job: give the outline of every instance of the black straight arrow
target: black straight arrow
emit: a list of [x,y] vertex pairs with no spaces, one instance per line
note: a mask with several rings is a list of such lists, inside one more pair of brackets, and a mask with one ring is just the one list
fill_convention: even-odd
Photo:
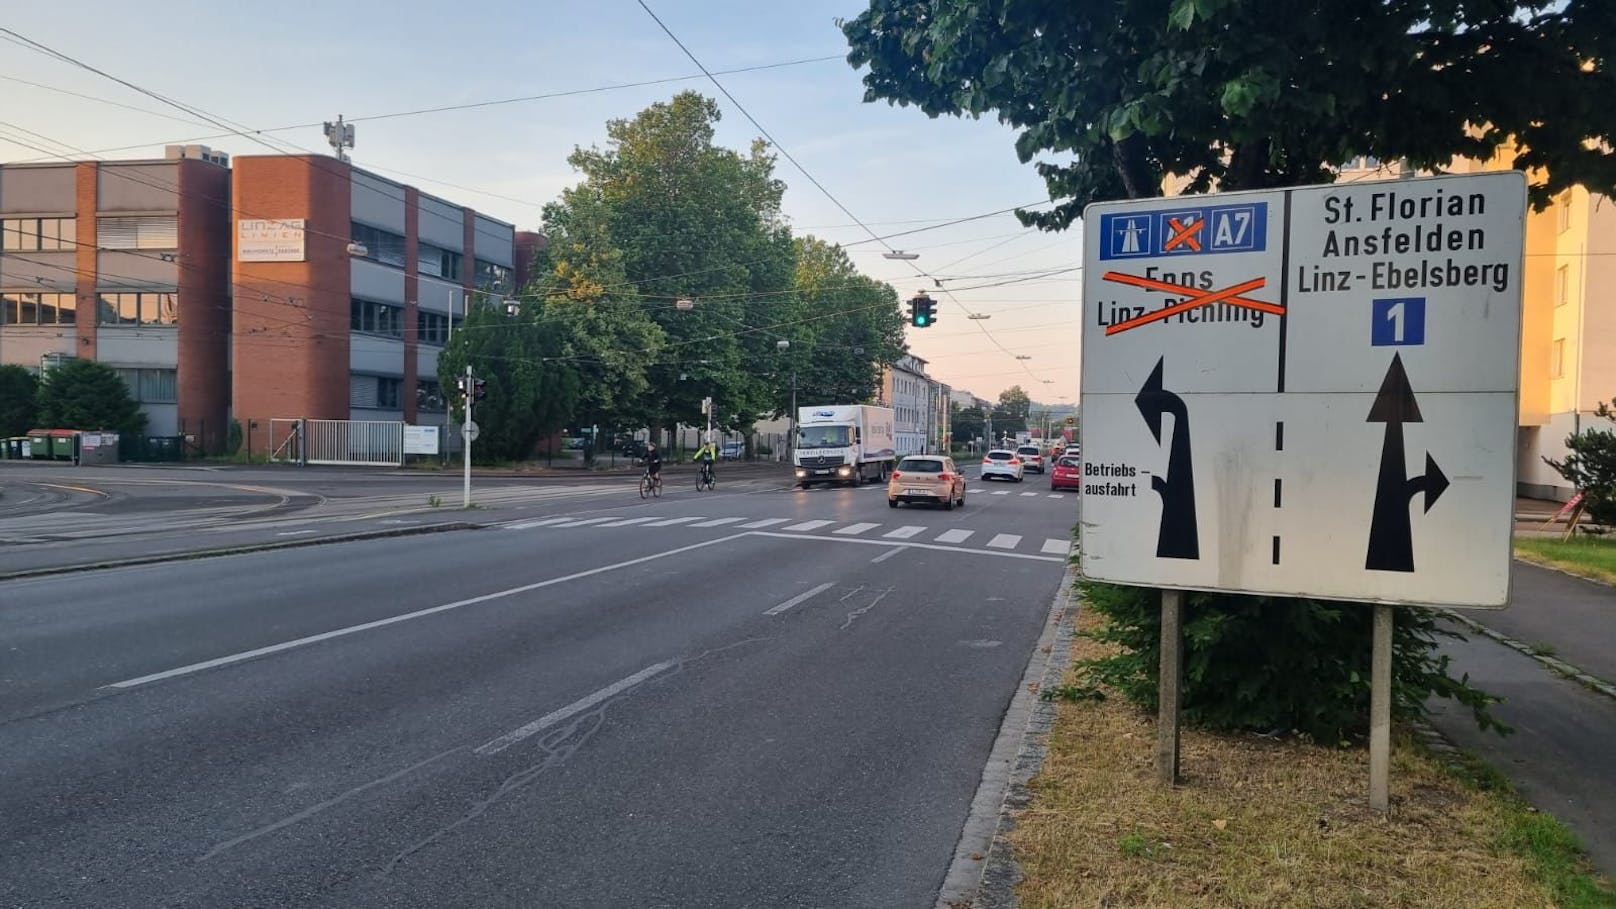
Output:
[[1422,422],[1422,416],[1399,354],[1393,359],[1366,422],[1386,424],[1381,460],[1369,535],[1365,567],[1369,570],[1414,572],[1410,502],[1415,494],[1424,492],[1424,511],[1428,512],[1449,485],[1449,481],[1428,452],[1425,474],[1411,478],[1407,477],[1403,423]]
[[1157,551],[1158,558],[1199,559],[1199,554],[1189,420],[1183,398],[1163,388],[1164,359],[1162,357],[1136,397],[1135,403],[1159,445],[1162,440],[1162,416],[1170,413],[1174,418],[1172,438],[1170,442],[1167,476],[1152,475],[1151,488],[1161,497],[1162,509]]

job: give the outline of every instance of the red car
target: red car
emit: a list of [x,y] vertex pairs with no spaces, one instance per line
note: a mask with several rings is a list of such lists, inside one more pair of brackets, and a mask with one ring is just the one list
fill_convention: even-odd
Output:
[[1080,458],[1075,455],[1064,455],[1056,461],[1051,473],[1051,490],[1057,490],[1067,488],[1080,491],[1082,483]]

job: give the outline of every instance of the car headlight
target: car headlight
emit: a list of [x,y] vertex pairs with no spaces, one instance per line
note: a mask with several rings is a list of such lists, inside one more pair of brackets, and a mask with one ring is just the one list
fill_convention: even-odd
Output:
[[801,469],[795,470],[795,475],[800,478],[806,476],[807,472]]
[[849,467],[844,466],[839,469],[838,473],[842,475],[847,475],[851,472]]

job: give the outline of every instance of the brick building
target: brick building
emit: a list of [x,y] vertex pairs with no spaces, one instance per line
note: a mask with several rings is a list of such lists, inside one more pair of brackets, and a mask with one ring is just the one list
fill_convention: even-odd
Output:
[[252,437],[267,439],[268,420],[276,418],[378,419],[437,425],[446,421],[445,396],[436,376],[437,356],[471,299],[497,299],[525,283],[527,266],[542,237],[330,157],[312,155],[227,157],[199,146],[174,147],[160,160],[0,165],[0,362],[40,369],[61,358],[92,358],[119,368],[149,419],[151,435],[187,435],[211,452],[222,447],[232,418]]

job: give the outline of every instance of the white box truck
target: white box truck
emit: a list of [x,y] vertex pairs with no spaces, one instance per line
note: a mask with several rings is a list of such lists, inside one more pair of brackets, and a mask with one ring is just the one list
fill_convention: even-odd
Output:
[[796,485],[806,488],[815,483],[834,483],[856,485],[867,480],[885,482],[896,462],[894,431],[894,411],[889,408],[865,405],[819,405],[799,408],[796,444],[792,452]]

